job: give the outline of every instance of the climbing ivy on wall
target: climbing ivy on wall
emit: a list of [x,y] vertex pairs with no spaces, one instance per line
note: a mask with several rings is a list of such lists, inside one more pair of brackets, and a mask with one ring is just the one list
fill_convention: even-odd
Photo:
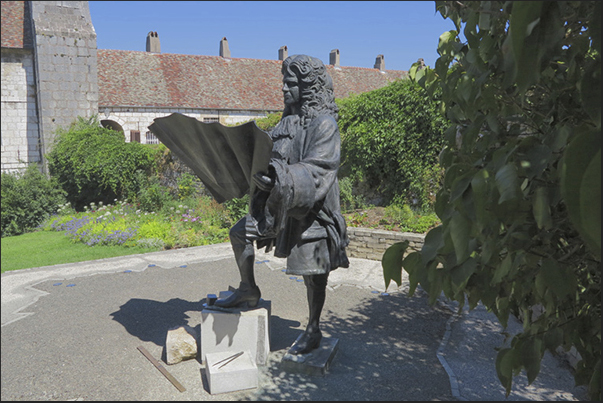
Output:
[[340,177],[351,178],[355,187],[364,186],[363,192],[382,196],[385,204],[395,198],[404,203],[421,208],[431,207],[441,178],[441,172],[438,166],[438,155],[443,145],[443,134],[448,123],[440,110],[439,91],[433,97],[417,84],[409,80],[398,80],[383,88],[358,95],[336,100],[339,107],[339,128],[342,140],[342,151]]

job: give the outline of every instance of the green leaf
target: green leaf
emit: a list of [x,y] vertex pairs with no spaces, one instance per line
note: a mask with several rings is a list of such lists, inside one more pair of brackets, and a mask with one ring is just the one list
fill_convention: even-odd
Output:
[[601,12],[602,14],[601,6],[601,2],[595,2],[594,10],[593,15],[593,20],[589,27],[589,33],[592,40],[593,48],[601,55]]
[[528,383],[531,384],[536,378],[540,370],[542,357],[541,352],[542,341],[533,337],[523,340],[521,347],[521,358],[522,364],[526,370],[526,374],[528,379]]
[[443,55],[448,54],[451,50],[450,42],[454,42],[457,38],[458,32],[454,30],[449,31],[445,32],[439,37],[438,48],[438,54]]
[[421,258],[421,254],[418,252],[411,252],[404,259],[402,265],[404,269],[409,273],[409,295],[413,295],[419,281],[419,272],[424,271],[425,267],[422,263]]
[[[596,364],[595,364],[593,373],[588,385],[588,389],[590,396],[594,396],[598,400],[600,401],[601,395],[601,360],[600,356]],[[600,8],[599,11],[600,13]]]
[[463,194],[468,187],[472,180],[473,176],[473,172],[469,171],[471,172],[466,172],[457,177],[453,182],[451,186],[451,191],[450,198],[449,202],[453,202],[463,195]]
[[541,175],[543,171],[547,168],[552,154],[551,150],[547,145],[539,144],[528,148],[525,154],[527,158],[528,167],[525,169],[527,174],[531,178]]
[[468,281],[469,277],[474,273],[477,267],[477,263],[475,259],[470,258],[466,260],[459,266],[454,267],[451,271],[451,278],[452,282],[455,286],[460,288],[464,283]]
[[477,224],[479,225],[484,222],[486,215],[486,209],[488,200],[487,193],[487,180],[489,176],[488,172],[484,168],[476,173],[473,177],[471,181],[471,189],[472,187],[474,205],[476,216]]
[[506,391],[506,398],[510,393],[512,387],[513,371],[516,365],[518,360],[518,356],[516,350],[509,348],[502,348],[498,353],[496,359],[495,365],[497,374],[500,381],[502,385]]
[[466,260],[469,256],[469,249],[468,247],[470,235],[471,225],[470,221],[468,220],[458,212],[454,212],[449,223],[450,233],[456,256],[457,262],[460,263]]
[[584,128],[578,129],[578,133],[565,150],[561,164],[561,192],[572,222],[589,248],[596,256],[601,257],[601,222],[600,218],[601,202],[600,182],[601,166],[601,132]]
[[514,2],[512,8],[509,29],[510,44],[512,51],[507,54],[513,57],[512,69],[510,73],[510,81],[517,81],[518,88],[521,94],[533,80],[538,73],[539,69],[533,58],[538,54],[531,52],[532,48],[530,41],[534,41],[534,38],[528,38],[536,24],[540,21],[540,16],[542,8],[542,2],[531,1],[529,2]]
[[385,252],[382,258],[382,262],[383,274],[385,282],[385,288],[387,289],[393,279],[399,287],[402,283],[401,274],[403,258],[409,243],[406,239],[405,241],[396,243],[389,247]]
[[557,297],[561,299],[569,295],[575,294],[577,290],[577,285],[576,278],[571,268],[559,265],[555,259],[548,258],[543,261],[538,275],[543,276],[543,280],[546,285]]
[[534,195],[532,206],[533,212],[538,228],[542,229],[543,228],[548,229],[552,228],[552,220],[550,212],[550,206],[547,193],[547,189],[543,187],[539,187],[536,191]]
[[491,3],[490,1],[486,1],[485,3],[484,1],[484,12],[479,13],[479,23],[478,23],[480,31],[488,31],[490,28],[490,15]]
[[580,204],[581,226],[592,248],[599,257],[601,256],[601,151],[600,148],[596,155],[594,156],[585,170],[580,188]]
[[493,276],[490,282],[490,285],[494,285],[500,283],[503,278],[509,273],[512,265],[512,259],[511,254],[507,254],[507,255],[503,260],[496,268],[494,272]]
[[422,261],[425,266],[435,258],[439,249],[444,245],[443,236],[443,228],[441,224],[429,231],[426,235],[425,239],[424,244],[421,250],[421,257]]
[[601,128],[601,68],[600,59],[591,63],[584,73],[579,87],[582,106],[591,118],[595,126],[599,129]]
[[495,181],[500,194],[500,197],[498,201],[498,205],[508,200],[515,199],[519,193],[519,186],[517,173],[517,169],[513,163],[508,163],[498,171],[495,176]]
[[546,348],[553,353],[555,353],[558,346],[560,346],[563,341],[563,330],[559,327],[553,327],[546,332],[544,336],[544,343]]

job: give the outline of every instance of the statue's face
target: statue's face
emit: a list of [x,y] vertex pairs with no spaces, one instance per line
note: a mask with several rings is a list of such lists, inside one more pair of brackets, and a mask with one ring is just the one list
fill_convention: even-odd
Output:
[[300,102],[300,93],[298,79],[295,74],[291,75],[290,73],[286,72],[283,78],[283,86],[282,90],[284,95],[284,101],[286,105],[291,105],[296,104]]

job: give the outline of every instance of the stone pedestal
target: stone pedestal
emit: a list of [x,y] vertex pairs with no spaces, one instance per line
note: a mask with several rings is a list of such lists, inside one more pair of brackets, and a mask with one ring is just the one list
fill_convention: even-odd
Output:
[[222,309],[207,307],[201,311],[201,357],[205,357],[209,354],[221,352],[234,353],[248,350],[258,366],[266,365],[270,349],[270,327],[271,301],[261,300],[256,308],[240,308]]
[[308,354],[294,355],[287,353],[284,355],[281,361],[281,368],[287,372],[298,373],[315,376],[324,376],[328,370],[338,349],[339,339],[335,338],[324,338],[324,336],[319,347]]
[[244,351],[243,354],[231,360],[237,354],[229,351],[206,354],[205,357],[206,373],[210,394],[219,394],[258,387],[258,369],[252,356],[248,350]]

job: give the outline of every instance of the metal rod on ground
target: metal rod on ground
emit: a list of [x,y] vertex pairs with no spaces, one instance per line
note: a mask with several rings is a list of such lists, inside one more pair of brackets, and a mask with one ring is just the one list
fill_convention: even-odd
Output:
[[167,371],[163,365],[150,354],[144,347],[141,346],[138,349],[165,377],[181,392],[184,392],[186,389]]
[[221,363],[223,363],[222,365],[217,368],[221,368],[233,361],[240,356],[244,354],[244,352],[242,351],[240,352],[235,354],[213,364],[213,366],[215,366]]

